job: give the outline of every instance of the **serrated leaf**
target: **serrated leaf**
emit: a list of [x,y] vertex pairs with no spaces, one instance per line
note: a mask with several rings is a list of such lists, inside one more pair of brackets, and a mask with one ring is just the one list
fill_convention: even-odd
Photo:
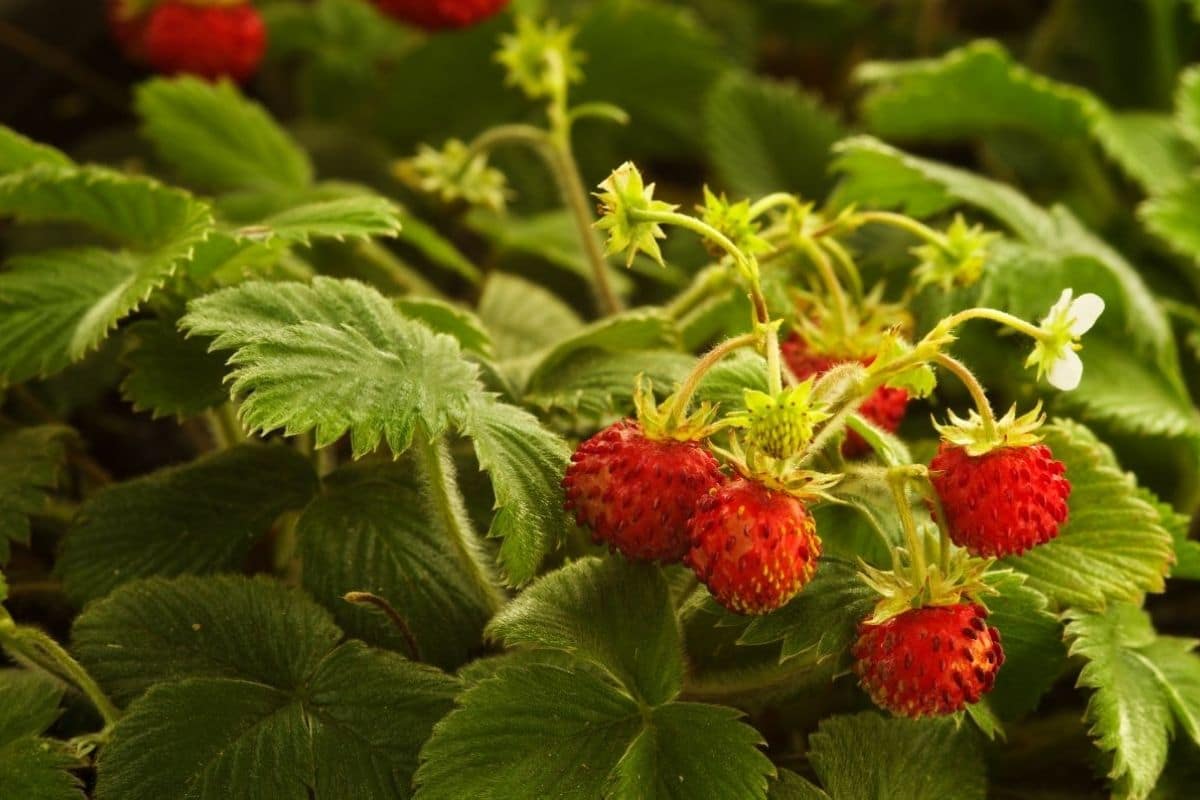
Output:
[[154,145],[160,156],[169,163],[186,179],[204,188],[216,190],[245,189],[285,191],[303,188],[312,182],[312,167],[306,155],[259,104],[247,99],[229,82],[212,83],[192,77],[154,79],[140,85],[135,103],[143,122],[143,132]]
[[494,272],[489,275],[484,285],[477,312],[494,341],[497,358],[509,360],[529,355],[576,333],[584,325],[579,316],[559,298],[544,288],[516,276],[501,272]]
[[308,506],[298,524],[303,586],[332,611],[336,620],[346,632],[371,644],[410,654],[405,637],[385,615],[346,602],[342,596],[349,591],[368,591],[384,599],[401,615],[417,643],[420,659],[449,669],[462,663],[481,642],[483,626],[490,613],[489,598],[481,597],[477,583],[465,572],[457,549],[424,507],[408,464],[360,465],[344,467],[325,479],[325,492]]
[[986,580],[998,593],[984,598],[989,614],[987,622],[1000,631],[1005,658],[994,687],[987,697],[988,702],[1000,718],[1010,722],[1034,710],[1043,694],[1051,687],[1065,665],[1066,651],[1063,641],[1063,627],[1056,616],[1049,612],[1046,598],[1039,592],[1025,585],[1024,576],[1005,570],[987,573]]
[[265,533],[281,512],[302,507],[316,490],[316,479],[306,459],[287,447],[245,443],[178,467],[168,468],[97,492],[85,502],[69,532],[57,568],[68,596],[78,604],[103,595],[122,584],[138,577],[212,572],[239,569],[256,540]]
[[[487,800],[531,800],[552,796],[558,800],[589,800],[631,797],[712,797],[765,798],[766,778],[773,768],[757,748],[760,740],[756,732],[736,720],[737,712],[719,707],[672,703],[649,710],[587,670],[530,663],[519,667],[506,667],[459,696],[460,707],[436,726],[434,734],[422,751],[422,764],[417,773],[417,800],[457,800],[466,797]],[[711,794],[735,786],[735,793]],[[672,735],[664,740],[658,734],[669,730]],[[664,783],[676,791],[664,794]]]
[[149,411],[154,418],[170,416],[180,419],[195,416],[224,402],[229,397],[223,381],[227,371],[222,357],[209,351],[210,342],[202,337],[185,338],[169,320],[140,320],[127,328],[126,335],[133,344],[132,349],[124,356],[130,370],[121,384],[121,395],[138,411]]
[[797,774],[788,770],[780,769],[778,777],[772,784],[768,796],[769,800],[831,800],[825,792]]
[[179,325],[191,333],[215,337],[213,349],[235,350],[229,359],[233,393],[242,397],[241,417],[251,429],[267,432],[279,429],[292,436],[314,430],[317,447],[324,447],[349,432],[355,457],[374,450],[383,439],[396,455],[407,449],[418,426],[432,438],[466,417],[468,400],[478,391],[477,368],[463,358],[456,341],[403,317],[387,299],[373,289],[355,281],[317,277],[311,284],[251,282],[194,300]]
[[397,207],[384,197],[368,194],[358,194],[294,205],[270,215],[255,224],[237,229],[238,236],[254,242],[273,243],[278,242],[288,245],[308,245],[317,239],[367,239],[373,237],[395,237],[401,226]]
[[0,796],[25,800],[84,800],[81,782],[68,771],[81,765],[72,757],[63,743],[41,737],[42,733],[57,719],[63,690],[55,681],[39,673],[13,669],[2,669],[0,673]]
[[481,468],[489,473],[496,501],[496,510],[488,536],[502,538],[498,559],[510,584],[521,584],[532,578],[543,558],[561,542],[570,525],[563,510],[561,479],[567,467],[570,450],[562,439],[542,426],[536,417],[520,409],[500,402],[490,395],[480,395],[472,401],[462,431],[471,438]]
[[900,62],[869,62],[859,67],[855,77],[869,88],[860,108],[867,127],[884,138],[943,140],[1003,130],[1018,130],[1049,138],[1087,136],[1099,103],[1086,91],[1042,77],[1017,64],[998,42],[977,41],[935,59]]
[[[118,659],[117,674],[137,675],[140,687],[150,683],[115,727],[98,763],[97,798],[117,800],[250,797],[277,800],[309,800],[313,797],[408,797],[418,749],[436,720],[448,710],[458,683],[437,671],[353,641],[336,646],[342,634],[323,612],[304,596],[266,579],[227,578],[137,582],[99,605],[122,646],[93,645],[98,673],[109,671],[108,659]],[[179,668],[169,671],[147,664],[139,671],[123,649],[145,647],[137,639],[139,626],[157,637],[153,656]],[[124,610],[109,608],[117,599],[125,602]]]
[[50,146],[35,142],[28,138],[5,126],[0,126],[0,176],[15,172],[40,164],[56,166],[69,166],[73,163],[64,153]]
[[986,794],[986,772],[981,751],[969,728],[959,728],[952,719],[914,720],[897,717],[886,718],[873,712],[827,718],[809,740],[809,758],[831,800],[926,800],[933,797],[952,797],[958,800],[983,800]]
[[1138,216],[1148,230],[1168,245],[1172,250],[1193,262],[1193,271],[1200,256],[1200,237],[1192,223],[1200,209],[1200,181],[1189,180],[1149,199],[1138,208]]
[[209,207],[182,190],[167,187],[151,178],[131,175],[97,166],[66,167],[41,164],[0,178],[0,215],[10,215],[23,222],[64,221],[83,224],[122,243],[146,250],[160,249],[172,244],[184,254],[213,225]]
[[532,391],[536,391],[541,381],[549,377],[574,355],[585,351],[628,352],[678,344],[678,335],[670,318],[664,313],[656,309],[635,309],[606,317],[585,327],[564,340],[558,342],[541,354],[525,385]]
[[645,728],[631,744],[610,776],[606,798],[647,797],[664,800],[725,800],[729,798],[765,798],[768,777],[775,769],[758,748],[764,742],[756,730],[737,721],[741,713],[731,708],[693,703],[671,703],[654,710]]
[[707,372],[697,388],[697,396],[705,401],[718,405],[727,412],[744,407],[744,391],[748,389],[760,391],[767,391],[767,364],[765,359],[756,353],[742,351],[724,359],[712,369]]
[[832,658],[836,667],[849,662],[849,648],[856,639],[858,624],[870,616],[880,596],[859,578],[857,567],[840,559],[824,558],[813,579],[805,589],[780,610],[752,620],[737,642],[743,645],[759,645],[782,640],[780,661],[802,656],[819,662]]
[[1096,690],[1088,702],[1087,717],[1099,747],[1114,754],[1110,777],[1118,781],[1119,793],[1124,797],[1141,798],[1148,797],[1164,767],[1177,720],[1187,735],[1200,742],[1200,658],[1191,653],[1196,641],[1157,636],[1146,613],[1132,604],[1117,603],[1102,614],[1072,611],[1067,629],[1072,653],[1088,660],[1079,677],[1079,685]]
[[48,492],[57,486],[60,469],[65,458],[67,444],[76,434],[65,426],[45,425],[0,432],[0,566],[9,560],[12,542],[27,544],[30,536],[29,516],[43,510]]
[[1086,427],[1066,420],[1057,420],[1042,429],[1044,440],[1059,461],[1063,461],[1072,489],[1068,502],[1068,518],[1055,539],[1024,554],[1003,559],[1001,563],[1027,576],[1027,585],[1045,595],[1054,607],[1102,608],[1109,601],[1140,601],[1145,592],[1162,591],[1172,558],[1171,534],[1162,527],[1157,511],[1140,497],[1133,477],[1117,469],[1112,454]]
[[619,559],[583,558],[538,579],[493,618],[488,627],[488,635],[508,647],[525,646],[562,650],[600,667],[630,694],[654,706],[675,698],[682,686],[683,668],[680,633],[665,580],[656,567],[626,563]]
[[793,192],[809,198],[823,198],[829,184],[827,170],[831,145],[842,136],[841,126],[832,112],[822,107],[814,97],[793,86],[731,71],[713,86],[704,108],[704,128],[707,151],[723,186],[740,196],[759,197],[775,191]]
[[592,349],[577,353],[540,380],[537,388],[526,395],[523,402],[541,409],[562,411],[572,416],[574,423],[590,420],[601,420],[613,414],[625,415],[631,412],[634,392],[638,376],[643,376],[652,385],[659,396],[664,396],[684,380],[695,364],[695,358],[687,353],[659,349],[624,352]]
[[397,308],[404,316],[420,321],[436,332],[449,335],[456,339],[463,350],[477,353],[486,357],[492,355],[492,345],[491,340],[480,319],[472,312],[461,306],[440,299],[421,297],[401,297],[394,301]]
[[1175,189],[1187,181],[1187,177],[1197,164],[1197,155],[1194,149],[1182,136],[1174,120],[1169,115],[1147,112],[1106,112],[1094,119],[1092,132],[1106,154],[1114,162],[1148,194],[1156,195]]

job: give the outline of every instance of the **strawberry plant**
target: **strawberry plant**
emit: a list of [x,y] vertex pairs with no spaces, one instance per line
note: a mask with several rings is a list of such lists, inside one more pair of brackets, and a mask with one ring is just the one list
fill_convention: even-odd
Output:
[[0,37],[98,102],[75,127],[14,118],[0,130],[0,650],[0,799],[296,798],[774,800],[888,798],[1193,797],[1200,778],[1200,656],[1194,650],[1200,484],[1200,301],[1194,216],[1200,87],[1191,59],[1200,25],[1186,4],[1015,12],[1003,45],[985,37],[997,22],[936,4],[563,2],[114,0],[94,4],[103,53],[94,69],[44,36]]

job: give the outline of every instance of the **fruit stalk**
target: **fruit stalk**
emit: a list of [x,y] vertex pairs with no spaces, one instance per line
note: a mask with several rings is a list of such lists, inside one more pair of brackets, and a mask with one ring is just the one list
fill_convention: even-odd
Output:
[[966,387],[981,417],[984,435],[988,441],[996,441],[998,437],[995,416],[983,387],[975,376],[964,364],[948,354],[939,352],[935,357],[935,362],[955,375]]

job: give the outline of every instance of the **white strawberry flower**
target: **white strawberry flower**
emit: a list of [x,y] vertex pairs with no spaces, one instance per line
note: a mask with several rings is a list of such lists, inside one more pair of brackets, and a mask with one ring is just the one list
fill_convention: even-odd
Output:
[[1026,366],[1037,366],[1038,377],[1045,375],[1049,383],[1057,389],[1067,391],[1075,389],[1081,381],[1083,364],[1077,352],[1081,347],[1078,340],[1093,327],[1105,307],[1103,299],[1094,293],[1087,293],[1073,299],[1073,289],[1064,289],[1060,297],[1040,323],[1041,334],[1038,338],[1033,351],[1026,362]]

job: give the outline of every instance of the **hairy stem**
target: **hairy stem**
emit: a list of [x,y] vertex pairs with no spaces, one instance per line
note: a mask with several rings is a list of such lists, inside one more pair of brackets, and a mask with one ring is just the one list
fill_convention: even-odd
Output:
[[419,432],[414,438],[413,445],[427,500],[431,511],[450,539],[462,562],[478,589],[480,596],[490,611],[495,612],[505,603],[506,598],[497,584],[488,555],[481,546],[465,508],[461,491],[457,482],[456,470],[445,439],[441,437],[432,440]]
[[852,218],[854,222],[861,224],[874,223],[887,225],[904,231],[922,240],[943,248],[945,247],[945,239],[944,235],[921,222],[905,215],[886,211],[865,211],[854,214]]
[[749,333],[725,340],[714,347],[701,358],[676,393],[667,416],[668,420],[681,421],[684,417],[692,397],[704,376],[727,355],[738,349],[756,345],[760,339],[756,333]]
[[946,353],[937,353],[934,360],[941,366],[951,372],[964,384],[979,412],[982,421],[984,435],[988,441],[997,441],[997,431],[995,417],[983,387],[979,381],[974,375],[963,363]]
[[985,319],[1005,325],[1036,340],[1040,340],[1045,336],[1040,328],[1009,313],[989,308],[971,308],[956,313],[945,319],[936,326],[935,330],[944,331],[949,331],[971,319]]
[[906,473],[890,472],[888,476],[888,483],[901,519],[903,532],[913,568],[915,583],[922,587],[925,583],[927,572],[924,549],[917,530],[914,516],[907,495],[906,487],[909,477]]
[[813,263],[831,299],[834,326],[846,337],[850,337],[850,309],[845,293],[827,256],[814,240],[805,236],[799,236],[796,241],[800,248]]
[[59,679],[72,685],[84,694],[100,714],[106,727],[112,726],[122,714],[86,670],[54,639],[40,630],[25,626],[17,626],[8,618],[0,620],[0,643],[7,652],[16,659],[36,667]]

